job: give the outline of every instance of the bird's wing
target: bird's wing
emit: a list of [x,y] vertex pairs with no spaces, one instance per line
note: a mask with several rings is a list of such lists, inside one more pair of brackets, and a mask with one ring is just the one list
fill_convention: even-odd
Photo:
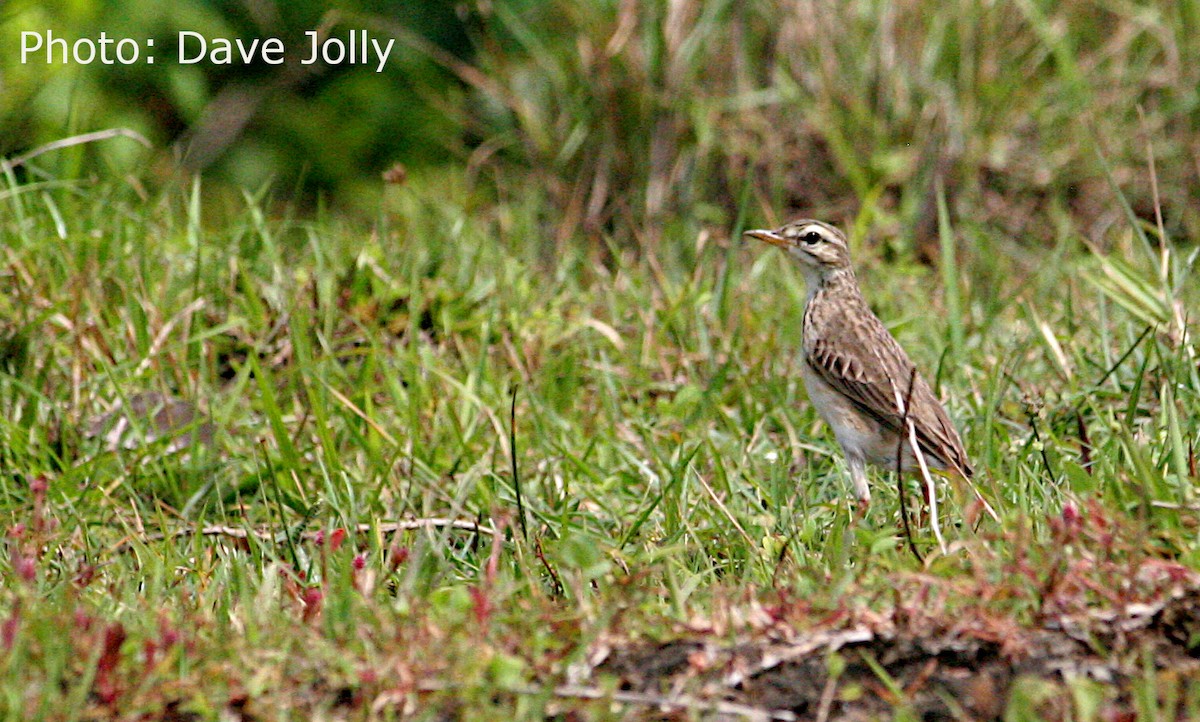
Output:
[[823,339],[805,344],[806,360],[825,381],[849,399],[862,411],[893,431],[900,433],[904,416],[897,398],[908,401],[910,408],[908,417],[913,423],[921,450],[934,456],[947,467],[954,467],[969,479],[972,470],[958,435],[941,405],[900,346],[876,318],[871,317],[877,328],[864,329],[847,326]]

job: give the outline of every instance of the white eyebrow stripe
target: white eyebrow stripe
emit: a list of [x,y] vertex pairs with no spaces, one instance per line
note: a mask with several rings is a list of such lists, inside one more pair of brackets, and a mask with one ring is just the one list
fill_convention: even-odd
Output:
[[811,223],[799,228],[796,234],[796,238],[802,238],[810,232],[815,232],[823,239],[827,241],[834,241],[830,233],[823,227],[815,223]]

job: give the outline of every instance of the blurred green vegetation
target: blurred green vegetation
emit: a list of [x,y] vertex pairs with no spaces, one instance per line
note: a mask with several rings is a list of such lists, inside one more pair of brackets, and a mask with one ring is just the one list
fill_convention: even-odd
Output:
[[[374,1],[276,3],[24,0],[0,10],[0,32],[13,41],[22,29],[51,29],[63,37],[148,36],[165,52],[184,28],[210,36],[284,39],[293,54],[286,66],[147,65],[87,67],[20,63],[13,49],[0,55],[0,153],[7,155],[79,132],[114,126],[133,128],[155,142],[152,155],[124,141],[55,156],[52,174],[74,176],[93,152],[125,172],[150,167],[152,180],[176,174],[176,161],[235,187],[273,186],[311,201],[318,194],[341,206],[374,212],[380,196],[379,174],[398,162],[414,173],[429,168],[458,175],[499,200],[531,183],[542,189],[555,213],[543,222],[552,241],[578,236],[651,242],[683,223],[729,225],[751,206],[769,217],[798,212],[878,227],[891,248],[936,256],[935,178],[944,179],[951,211],[1023,240],[1050,241],[1068,219],[1095,241],[1119,219],[1115,190],[1125,193],[1139,218],[1155,222],[1151,156],[1167,233],[1196,236],[1200,161],[1200,2],[1126,4],[1087,0],[930,3],[848,0],[830,3],[712,0],[664,2],[489,0],[463,3]],[[298,65],[305,32],[319,27],[336,36],[357,28],[398,42],[385,71]]]
[[[79,2],[50,0],[9,4],[0,17],[8,49],[0,59],[0,88],[5,100],[0,121],[0,154],[7,155],[80,132],[117,126],[137,130],[159,149],[150,160],[156,176],[170,175],[178,159],[186,171],[200,171],[237,186],[257,187],[270,181],[284,188],[349,195],[364,178],[378,179],[379,172],[396,162],[420,165],[460,162],[465,152],[456,112],[464,95],[460,81],[412,45],[427,43],[455,57],[472,52],[465,28],[451,3],[368,0],[331,3],[311,0],[283,3],[135,0],[131,2]],[[20,64],[18,33],[27,29],[66,38],[131,37],[156,56],[154,64],[46,64],[44,52],[34,61]],[[344,39],[348,31],[365,27],[378,37],[382,21],[411,36],[413,42],[399,42],[383,72],[357,65],[301,65],[310,44],[304,32],[316,30]],[[270,65],[259,59],[249,65],[179,64],[177,34],[185,29],[210,38],[281,39],[288,51],[285,65]],[[133,143],[121,142],[90,150],[125,172],[148,164],[146,154]],[[67,154],[57,160],[78,164],[80,158]],[[59,167],[54,174],[70,174],[72,169]],[[154,39],[152,52],[146,48],[146,39]]]

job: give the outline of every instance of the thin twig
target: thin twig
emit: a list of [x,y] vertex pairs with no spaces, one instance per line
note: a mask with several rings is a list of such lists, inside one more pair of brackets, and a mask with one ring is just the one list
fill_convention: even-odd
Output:
[[1028,409],[1027,415],[1031,429],[1033,438],[1039,449],[1040,456],[1051,482],[1057,485],[1057,479],[1043,441],[1038,430],[1036,413],[1032,409]]
[[[146,543],[196,536],[225,537],[233,539],[245,539],[254,538],[264,541],[276,541],[280,532],[278,529],[236,527],[225,525],[210,525],[202,527],[188,527],[167,532],[159,532],[139,537],[138,539],[128,538],[113,547],[112,552],[123,552],[129,550],[135,541]],[[385,534],[392,534],[403,531],[444,527],[491,535],[495,533],[492,528],[471,521],[442,518],[423,518],[377,524],[363,523],[349,530],[356,534],[363,534],[375,531]],[[313,541],[323,534],[323,530],[312,530],[299,535],[302,540]]]
[[[1103,385],[1136,350],[1144,339],[1152,333],[1156,327],[1152,325],[1147,325],[1139,336],[1120,357],[1102,376],[1093,386],[1098,389]],[[1076,411],[1081,410],[1084,405],[1095,397],[1090,394],[1080,399],[1075,406]],[[1004,374],[1011,383],[1024,393],[1019,383],[1006,371]]]
[[724,716],[738,717],[749,720],[792,722],[800,718],[790,710],[766,709],[724,701],[711,701],[700,699],[687,695],[666,695],[642,692],[618,691],[607,691],[599,688],[570,685],[555,687],[553,691],[556,697],[595,700],[608,700],[624,704],[654,706],[661,708],[713,713]]
[[914,425],[910,419],[907,425],[909,441],[914,453],[923,480],[926,486],[930,516],[930,524],[939,545],[942,554],[947,554],[947,547],[941,531],[939,522],[936,496],[937,492],[936,485],[932,478],[922,451],[919,446]]
[[[388,433],[386,429],[367,414],[349,398],[327,381],[323,380],[325,388],[341,403],[349,410],[361,419],[386,441],[393,446],[398,446],[396,439]],[[453,476],[453,469],[446,475]]]
[[553,587],[553,593],[555,597],[561,597],[565,594],[565,589],[558,574],[545,556],[540,537],[535,539],[534,551],[536,556],[540,561],[546,570],[551,579]]
[[523,538],[526,542],[528,538],[517,460],[517,443],[515,419],[518,385],[513,385],[511,392],[510,421],[509,438],[510,444],[511,472],[515,491],[519,525],[521,529]]
[[[914,541],[911,531],[907,507],[905,486],[902,471],[902,459],[904,443],[903,437],[899,437],[897,442],[896,459],[896,475],[901,517],[906,540],[910,549],[920,564],[924,565],[924,560]],[[911,372],[906,396],[902,408],[901,428],[908,425],[909,407],[916,377],[916,368],[914,367]]]
[[[916,368],[911,369],[909,385],[909,398],[902,400],[899,390],[896,386],[895,381],[890,379],[898,409],[902,414],[901,428],[907,430],[907,439],[918,465],[926,490],[926,499],[930,512],[930,524],[943,555],[947,552],[947,547],[940,529],[938,518],[936,498],[936,487],[932,479],[916,435],[915,425],[909,417],[908,411],[913,387],[915,383]],[[902,476],[902,450],[904,437],[903,435],[898,444],[897,459],[897,476]]]
[[1193,439],[1189,439],[1189,450],[1188,459],[1189,475],[1194,478],[1199,477],[1197,466],[1197,457]]
[[1179,511],[1188,511],[1195,512],[1200,511],[1200,505],[1171,502],[1156,500],[1151,500],[1150,505],[1155,508],[1165,509]]
[[112,128],[78,135],[50,142],[37,147],[22,155],[9,159],[0,159],[0,166],[15,168],[23,165],[34,158],[45,153],[77,145],[99,141],[117,137],[124,137],[132,139],[147,148],[153,147],[150,141],[135,131],[125,128]]
[[205,306],[206,299],[202,297],[195,300],[172,317],[157,333],[144,357],[134,370],[133,375],[139,376],[149,369],[155,359],[162,350],[173,331],[180,322]]
[[703,477],[698,474],[696,476],[697,480],[718,509],[730,522],[732,526],[743,538],[752,549],[756,544],[754,538],[749,535],[708,483]]
[[[714,713],[718,715],[765,722],[793,722],[800,719],[793,711],[778,709],[765,709],[737,703],[718,700],[706,700],[683,694],[659,694],[647,692],[608,690],[602,688],[568,684],[555,687],[549,690],[556,697],[566,699],[577,699],[614,702],[620,704],[656,707],[663,711],[676,710],[704,713]],[[457,690],[459,685],[428,681],[417,684],[420,690],[426,692],[447,692]],[[507,692],[525,695],[544,695],[548,690],[538,686],[513,686],[504,688]]]
[[1080,449],[1081,464],[1089,476],[1093,475],[1093,462],[1091,454],[1091,444],[1085,420],[1080,412],[1076,410],[1075,417],[1079,439]]
[[838,675],[830,674],[827,679],[821,694],[819,701],[816,718],[816,722],[827,722],[831,711],[837,689]]

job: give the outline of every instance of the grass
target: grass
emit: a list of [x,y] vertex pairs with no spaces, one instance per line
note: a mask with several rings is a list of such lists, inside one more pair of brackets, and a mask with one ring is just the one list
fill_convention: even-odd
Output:
[[[1143,28],[1187,28],[1195,7],[1182,2],[1174,12],[1104,8],[1129,23],[1128,54],[1084,52],[1097,30],[1064,11],[1019,2],[1017,14],[965,5],[920,25],[922,44],[877,32],[876,3],[860,2],[846,24],[847,47],[792,56],[765,47],[764,13],[716,3],[626,19],[634,34],[602,55],[620,13],[577,9],[579,55],[566,54],[549,31],[506,6],[503,42],[479,62],[511,107],[484,104],[516,149],[493,163],[410,172],[406,183],[383,188],[377,216],[365,222],[331,212],[295,213],[266,192],[231,197],[197,182],[149,191],[119,180],[36,182],[10,171],[0,196],[3,248],[0,307],[0,667],[0,709],[8,719],[147,718],[638,718],[681,689],[694,717],[713,716],[717,700],[817,716],[859,709],[903,719],[928,711],[936,674],[896,665],[917,649],[952,667],[966,629],[974,669],[1019,660],[992,688],[940,689],[936,710],[1007,719],[1183,718],[1200,706],[1191,655],[1199,563],[1196,446],[1200,439],[1200,376],[1188,310],[1196,307],[1194,222],[1176,112],[1152,107],[1145,126],[1156,145],[1165,223],[1148,222],[1133,141],[1134,83],[1120,71],[1155,54],[1143,42],[1195,42]],[[870,302],[946,399],[1000,523],[979,516],[965,492],[942,488],[946,555],[918,523],[919,565],[901,538],[897,484],[876,475],[871,513],[856,519],[836,446],[804,398],[796,354],[804,282],[779,252],[746,246],[735,232],[795,209],[851,220],[857,264]],[[814,710],[751,677],[735,690],[716,678],[762,661],[739,650],[854,633],[871,637],[794,661],[818,686]],[[1044,135],[1044,152],[1000,162],[997,150],[1027,141],[1016,115],[1047,129],[1089,106],[1097,136]],[[738,22],[750,38],[713,76],[725,95],[689,90]],[[1050,671],[1062,628],[1086,640],[1071,654],[1112,674],[1065,676]],[[932,130],[917,110],[930,98],[956,99],[967,128]],[[941,167],[903,143],[959,134],[963,142]],[[1116,215],[1098,226],[1094,198],[1082,206],[1067,192],[1079,168]],[[919,263],[928,186],[937,269]],[[787,16],[780,33],[820,33],[833,18]],[[192,422],[156,417],[165,399],[196,410]],[[718,187],[688,198],[686,179],[711,176]],[[567,92],[594,69],[602,95]],[[798,105],[815,108],[800,126],[778,121]],[[544,82],[563,104],[529,102]],[[894,48],[910,74],[882,64]],[[1171,85],[1145,91],[1182,104]],[[755,146],[787,153],[739,157]],[[1200,64],[1169,65],[1182,78]]]
[[[836,449],[804,400],[795,364],[803,281],[780,254],[708,237],[678,239],[674,257],[620,252],[603,265],[587,247],[569,247],[548,267],[528,239],[537,204],[478,213],[467,197],[414,186],[397,189],[373,229],[357,229],[335,219],[268,219],[252,196],[220,226],[203,223],[200,185],[147,204],[120,186],[90,191],[75,199],[15,192],[25,210],[8,221],[8,371],[2,381],[4,451],[6,708],[12,717],[192,713],[205,717],[247,705],[301,716],[375,713],[539,716],[562,706],[548,691],[596,645],[657,638],[755,598],[785,592],[818,607],[878,606],[889,587],[920,569],[900,542],[895,485],[879,477],[872,512],[855,522]],[[1147,327],[1132,299],[1149,306],[1194,303],[1189,283],[1164,284],[1129,231],[1121,276],[1105,275],[1113,259],[1073,250],[1003,302],[978,295],[971,280],[1002,262],[962,253],[954,278],[963,279],[963,345],[957,365],[940,362],[951,337],[940,290],[913,304],[939,275],[917,267],[896,273],[863,259],[871,300],[920,364],[938,377],[977,463],[982,491],[1003,514],[1002,525],[949,523],[947,535],[970,551],[930,560],[932,574],[952,581],[979,563],[1014,620],[1036,620],[1043,602],[1003,570],[1028,555],[1040,584],[1062,561],[1050,550],[1064,504],[1121,528],[1119,556],[1196,565],[1194,471],[1200,391],[1192,348],[1167,326]],[[132,415],[129,449],[86,434],[94,419],[118,402],[152,391],[194,403],[215,429],[212,442],[172,453],[166,440],[142,442],[152,421]],[[399,519],[460,520],[496,533],[440,526],[390,533],[385,524]],[[264,535],[157,538],[154,533],[210,525]],[[722,320],[712,288],[728,272],[730,313]],[[960,523],[965,499],[942,505]],[[918,529],[918,545],[933,554],[929,529]],[[55,218],[72,219],[58,241]],[[1180,274],[1191,270],[1164,246]]]

